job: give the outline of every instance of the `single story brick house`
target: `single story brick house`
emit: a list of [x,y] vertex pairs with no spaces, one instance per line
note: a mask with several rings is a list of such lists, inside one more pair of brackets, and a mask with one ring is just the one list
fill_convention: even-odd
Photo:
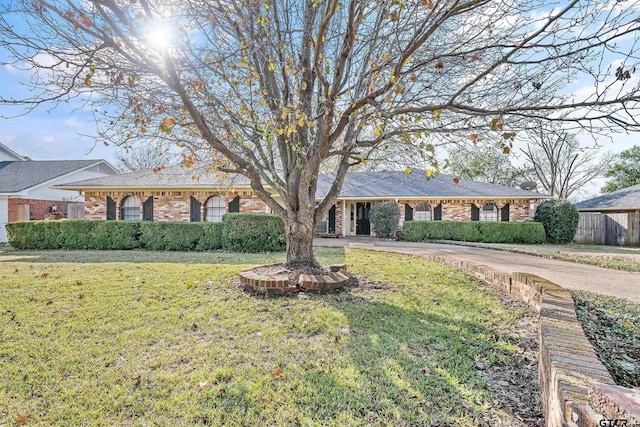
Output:
[[[406,220],[496,221],[523,221],[531,218],[538,203],[550,197],[535,192],[461,179],[456,185],[453,176],[441,174],[436,178],[426,179],[425,172],[409,174],[397,171],[348,172],[338,200],[318,228],[318,233],[338,236],[371,235],[369,211],[377,202],[392,201],[398,204],[401,212],[400,228]],[[206,168],[187,168],[176,166],[160,170],[111,176],[58,185],[53,188],[78,191],[85,197],[85,218],[93,220],[132,220],[196,222],[201,221],[220,221],[225,212],[237,212],[269,213],[270,209],[254,194],[245,177],[215,174]],[[330,173],[320,177],[317,194],[319,199],[326,195],[333,178]]]
[[111,175],[119,173],[106,160],[74,160],[40,161],[27,160],[4,145],[0,144],[0,244],[7,241],[5,223],[27,220],[35,220],[54,219],[71,216],[76,211],[70,208],[77,207],[80,203],[79,217],[82,217],[84,201],[77,192],[61,189],[53,189],[49,186],[62,183]]

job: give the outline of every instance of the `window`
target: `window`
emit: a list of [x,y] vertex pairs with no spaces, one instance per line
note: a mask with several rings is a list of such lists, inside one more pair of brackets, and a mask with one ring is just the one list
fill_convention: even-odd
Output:
[[426,203],[419,203],[415,208],[413,215],[413,219],[417,221],[428,221],[432,220],[432,214],[430,205]]
[[121,206],[121,220],[131,220],[136,221],[140,220],[140,204],[136,196],[128,196],[123,199]]
[[327,217],[323,217],[323,218],[318,226],[317,225],[316,232],[319,233],[327,233],[328,231],[328,221]]
[[499,211],[496,205],[492,203],[486,203],[483,207],[480,213],[480,221],[491,221],[495,222],[499,221]]
[[227,206],[226,202],[224,198],[220,196],[213,196],[208,199],[206,203],[205,220],[208,222],[221,222],[223,216],[226,212]]

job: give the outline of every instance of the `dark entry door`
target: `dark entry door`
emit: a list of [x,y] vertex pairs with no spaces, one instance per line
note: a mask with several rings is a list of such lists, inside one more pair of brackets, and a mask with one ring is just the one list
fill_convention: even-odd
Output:
[[371,207],[371,203],[365,202],[367,203],[356,203],[356,235],[370,235],[370,230],[369,211]]

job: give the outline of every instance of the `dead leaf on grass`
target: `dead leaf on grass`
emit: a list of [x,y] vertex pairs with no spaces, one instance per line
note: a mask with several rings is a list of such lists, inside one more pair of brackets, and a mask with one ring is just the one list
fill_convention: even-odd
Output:
[[281,378],[283,373],[283,371],[281,368],[277,368],[276,370],[270,373],[270,376],[276,378]]

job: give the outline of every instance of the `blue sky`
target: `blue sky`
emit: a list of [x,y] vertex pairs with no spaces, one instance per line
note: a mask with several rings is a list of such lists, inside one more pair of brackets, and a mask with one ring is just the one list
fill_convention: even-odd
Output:
[[[83,109],[79,101],[55,105],[43,105],[26,115],[21,115],[25,111],[23,106],[14,106],[0,105],[0,130],[0,142],[20,154],[36,160],[79,159],[105,159],[112,162],[118,149],[112,146],[106,147],[102,143],[96,144],[94,139],[79,134],[94,134],[96,129],[91,110]],[[25,72],[13,70],[8,67],[0,67],[0,85],[3,96],[15,95],[16,97],[27,93],[21,86],[22,79],[28,79],[29,75]]]
[[[86,135],[94,135],[96,126],[90,109],[82,105],[82,100],[73,100],[69,102],[56,105],[42,105],[24,116],[24,107],[0,105],[0,142],[16,152],[36,160],[75,159],[105,159],[113,164],[118,148],[112,145],[107,146]],[[4,98],[25,96],[29,93],[21,84],[28,81],[30,74],[24,71],[20,71],[8,66],[0,66],[0,95]],[[639,143],[639,135],[616,134],[611,138],[598,138],[598,143],[602,152],[606,151],[619,152]],[[598,179],[587,191],[588,195],[595,195],[604,181]],[[586,134],[580,137],[584,145],[594,146],[595,141]],[[578,91],[585,89],[576,81],[571,89]],[[0,58],[5,60],[6,53],[0,50]]]

